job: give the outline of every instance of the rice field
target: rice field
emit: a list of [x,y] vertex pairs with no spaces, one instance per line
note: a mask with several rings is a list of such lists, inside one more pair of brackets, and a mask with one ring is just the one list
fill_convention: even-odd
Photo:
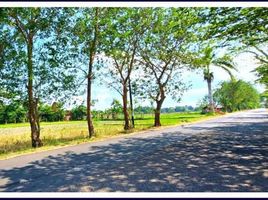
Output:
[[[31,152],[40,151],[66,145],[83,143],[84,142],[89,142],[111,137],[116,135],[125,134],[129,133],[148,129],[152,128],[154,121],[153,114],[148,114],[142,119],[135,120],[135,129],[128,131],[123,131],[123,120],[116,120],[94,121],[94,125],[96,134],[93,138],[88,139],[87,125],[87,121],[72,121],[50,122],[41,122],[41,139],[45,145],[43,147],[36,149],[31,149],[30,127],[28,123],[12,124],[8,124],[0,125],[0,159],[24,153]],[[208,115],[202,115],[199,113],[171,113],[167,114],[161,114],[161,120],[162,126],[167,126],[179,124],[196,121],[201,119],[211,117]]]

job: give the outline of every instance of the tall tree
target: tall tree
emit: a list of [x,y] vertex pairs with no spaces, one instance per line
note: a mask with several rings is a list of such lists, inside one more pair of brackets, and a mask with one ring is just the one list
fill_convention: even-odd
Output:
[[[82,63],[83,66],[73,66],[80,69],[81,69],[85,76],[87,81],[86,92],[87,90],[87,98],[86,102],[87,106],[87,120],[89,137],[92,137],[94,133],[94,128],[93,124],[91,111],[92,101],[92,85],[95,75],[95,68],[97,64],[96,56],[100,50],[100,46],[102,42],[101,40],[103,36],[102,33],[104,32],[105,22],[106,19],[105,14],[108,10],[105,8],[101,8],[96,7],[92,8],[73,8],[74,18],[74,25],[71,29],[72,34],[71,39],[73,44],[76,48],[72,49],[77,52],[73,52],[79,60],[78,62]],[[87,66],[87,69],[84,67]]]
[[131,75],[135,67],[135,59],[137,52],[138,44],[142,35],[143,31],[143,18],[145,14],[146,9],[140,8],[114,8],[110,10],[109,25],[106,31],[106,44],[103,49],[110,62],[109,72],[110,78],[112,81],[108,84],[114,89],[119,92],[122,97],[123,104],[124,124],[124,129],[127,130],[131,128],[129,120],[128,105],[128,84],[130,80]]
[[203,73],[204,79],[207,83],[208,87],[209,110],[214,113],[214,105],[212,93],[212,82],[214,78],[214,75],[211,69],[212,67],[216,67],[221,69],[225,71],[230,75],[231,79],[233,79],[233,76],[231,70],[236,70],[235,65],[231,56],[226,53],[226,54],[222,56],[218,56],[219,52],[216,52],[216,50],[214,46],[210,44],[206,44],[204,48],[201,47],[201,49],[198,53],[198,58],[197,58],[193,61],[193,65],[200,67],[203,69]]
[[[1,32],[5,32],[11,40],[9,42],[9,56],[2,61],[3,68],[2,75],[4,84],[9,87],[12,85],[13,90],[17,89],[21,96],[26,92],[28,101],[28,116],[31,128],[32,147],[38,147],[42,146],[42,142],[40,138],[40,128],[38,106],[40,98],[54,98],[53,93],[58,95],[65,89],[69,87],[74,77],[64,70],[62,63],[65,50],[66,52],[67,45],[62,45],[60,49],[57,37],[60,32],[61,26],[60,20],[61,14],[60,9],[46,8],[2,8],[1,12],[3,16],[2,21]],[[61,49],[62,51],[58,53]]]
[[172,9],[155,8],[148,12],[146,19],[149,22],[147,30],[144,35],[143,41],[140,46],[140,51],[139,60],[140,64],[144,66],[144,76],[141,84],[137,87],[141,96],[148,96],[156,103],[155,112],[155,117],[154,126],[161,126],[160,117],[161,108],[166,97],[169,93],[175,100],[180,100],[181,95],[185,91],[186,86],[182,81],[181,69],[183,65],[186,66],[188,62],[187,49],[193,37],[193,26],[197,20],[194,15],[194,10],[186,8]]

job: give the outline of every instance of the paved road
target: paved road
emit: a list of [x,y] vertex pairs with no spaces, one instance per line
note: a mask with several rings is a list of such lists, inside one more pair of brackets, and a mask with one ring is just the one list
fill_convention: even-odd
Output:
[[5,160],[0,162],[0,192],[16,192],[20,191],[43,192],[59,191],[68,192],[84,191],[85,192],[131,191],[162,192],[207,191],[214,192],[219,191],[224,192],[237,191],[241,192],[248,191],[257,191],[268,192],[268,114],[264,109],[237,113],[204,122],[184,126],[180,126],[153,131],[148,131],[141,134],[130,135],[105,141],[79,145]]

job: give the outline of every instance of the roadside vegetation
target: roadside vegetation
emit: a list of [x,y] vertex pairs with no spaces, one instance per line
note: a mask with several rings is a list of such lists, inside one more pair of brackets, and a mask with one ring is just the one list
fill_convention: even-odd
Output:
[[226,81],[221,83],[219,88],[217,88],[213,95],[214,97],[215,104],[221,105],[222,106],[222,110],[226,112],[231,112],[248,109],[252,109],[260,107],[260,98],[261,96],[255,88],[249,83],[242,80],[232,80],[230,81]]
[[[153,128],[154,118],[154,114],[148,114],[136,115],[140,119],[135,120],[135,128],[127,131],[123,130],[122,127],[124,122],[122,113],[116,120],[112,119],[100,120],[94,120],[95,132],[95,136],[90,138],[87,137],[87,125],[86,121],[72,121],[50,122],[41,122],[42,130],[42,134],[41,138],[45,146],[39,150],[45,150],[66,145],[77,144],[85,142],[95,141],[123,134],[132,133],[143,130],[147,130]],[[29,152],[35,152],[39,149],[32,149],[30,143],[30,129],[27,123],[20,123],[18,124],[4,124],[0,125],[0,159]],[[162,126],[167,126],[183,124],[196,121],[203,119],[208,119],[212,115],[203,115],[198,112],[189,112],[185,113],[168,113],[162,114],[161,120],[162,122]]]
[[[257,82],[261,83],[268,87],[267,72],[268,54],[266,44],[268,40],[267,27],[267,8],[119,8],[37,8],[0,8],[0,123],[9,125],[0,125],[0,131],[4,130],[0,142],[0,154],[26,150],[31,148],[44,147],[73,143],[146,129],[159,126],[172,125],[203,118],[199,113],[189,114],[164,114],[166,112],[179,112],[174,108],[162,108],[167,97],[172,97],[174,101],[179,103],[186,91],[191,89],[190,84],[183,81],[185,76],[184,71],[201,72],[208,86],[208,95],[201,103],[198,110],[212,115],[216,112],[223,111],[234,111],[243,109],[256,108],[260,106],[260,100],[267,106],[267,91],[260,95],[249,83],[236,80],[233,74],[237,71],[243,73],[243,69],[238,69],[233,59],[240,53],[248,52],[255,56],[258,65],[254,72],[258,78]],[[122,99],[113,101],[110,110],[93,111],[95,98],[92,93],[93,83],[99,83],[119,93]],[[230,75],[230,82],[223,83],[219,88],[212,88],[212,81],[217,78],[212,71],[216,67],[221,68]],[[151,107],[134,107],[132,101],[134,97],[139,102],[153,102]],[[82,104],[77,104],[72,98],[86,93],[86,98]],[[63,120],[85,120],[87,125],[82,125],[82,122],[59,122]],[[134,113],[141,113],[140,117],[133,124]],[[240,91],[247,90],[250,98],[245,97]],[[70,110],[65,109],[67,104],[72,105]],[[4,132],[9,130],[15,132],[11,134]],[[28,122],[28,127],[24,126],[23,122]]]

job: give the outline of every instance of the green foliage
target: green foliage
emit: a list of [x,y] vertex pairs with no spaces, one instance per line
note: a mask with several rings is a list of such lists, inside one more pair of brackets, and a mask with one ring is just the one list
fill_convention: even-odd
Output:
[[257,45],[268,41],[268,36],[267,31],[265,27],[268,21],[267,8],[263,7],[234,7],[230,8],[222,7],[216,8],[210,8],[208,13],[205,9],[202,15],[207,23],[207,29],[209,30],[207,33],[207,37],[212,38],[218,38],[222,39],[226,41],[235,40],[247,45]]
[[123,108],[119,100],[115,99],[114,98],[111,104],[111,107],[109,108],[104,111],[100,111],[96,110],[92,111],[93,115],[93,118],[100,120],[110,120],[108,119],[116,120],[121,119],[121,117],[123,113]]
[[113,99],[113,101],[111,105],[111,109],[110,109],[112,113],[113,119],[116,119],[118,114],[122,113],[122,109],[123,109],[121,104],[119,100],[115,99]]
[[[65,41],[68,46],[68,50],[64,53],[68,56],[65,57],[68,64],[68,68],[74,73],[77,78],[75,84],[78,92],[78,89],[84,90],[85,87],[79,89],[79,86],[83,85],[86,79],[90,76],[92,80],[98,77],[98,71],[102,66],[101,60],[98,56],[99,53],[101,53],[101,46],[105,37],[105,31],[107,19],[106,14],[109,9],[105,8],[87,7],[89,8],[68,8],[64,9],[64,13],[65,19],[64,26],[62,30],[65,32],[61,34],[62,41]],[[95,15],[97,11],[98,15]]]
[[105,34],[105,39],[100,47],[105,55],[105,60],[103,57],[103,61],[108,65],[104,74],[104,79],[108,86],[114,89],[122,95],[123,95],[124,91],[122,91],[122,85],[126,86],[131,77],[134,70],[138,67],[135,62],[138,52],[138,46],[143,37],[144,29],[144,25],[147,14],[149,10],[148,8],[109,8],[107,16],[107,25],[106,29],[103,34]]
[[11,93],[6,91],[2,89],[1,91],[0,89],[0,124],[7,123],[14,123],[25,122],[27,118],[27,110],[26,105],[24,105],[23,101],[21,101],[15,93]]
[[161,113],[168,113],[183,112],[191,112],[195,111],[195,108],[191,106],[187,106],[187,105],[185,106],[179,106],[173,107],[163,108],[161,109]]
[[214,94],[214,99],[218,104],[222,105],[225,111],[229,111],[231,112],[239,110],[250,109],[258,108],[260,105],[260,96],[256,89],[249,83],[241,80],[236,81],[232,80],[233,81],[226,82],[226,81],[221,84],[220,88],[217,89]]
[[71,110],[71,119],[74,120],[82,120],[86,117],[87,109],[84,105],[80,105],[78,106],[77,106]]
[[[64,19],[63,12],[64,8],[0,8],[4,16],[0,22],[0,32],[3,37],[1,37],[2,51],[0,49],[0,64],[2,69],[0,75],[0,85],[13,93],[17,92],[22,98],[25,98],[27,89],[26,84],[28,79],[33,79],[33,95],[43,101],[47,100],[64,98],[68,91],[73,91],[74,87],[73,83],[75,79],[71,70],[68,69],[66,54],[68,46],[63,39],[63,31],[62,33]],[[32,59],[33,65],[32,74],[30,73],[27,58],[27,47],[29,44],[29,39],[30,35],[33,39],[33,52]]]
[[63,108],[63,104],[61,103],[55,103],[51,106],[52,105],[42,104],[41,105],[39,109],[40,120],[42,121],[51,122],[58,121],[62,121],[64,118],[65,112]]
[[268,89],[266,89],[261,95],[261,102],[264,107],[268,108]]
[[259,65],[259,67],[257,67],[255,71],[257,75],[258,78],[257,81],[265,85],[267,89],[268,87],[268,55],[267,57],[267,63],[262,63],[264,64]]
[[200,45],[200,49],[197,53],[197,57],[193,59],[192,63],[194,67],[201,68],[203,71],[203,75],[204,79],[207,83],[208,87],[208,94],[209,110],[214,113],[214,104],[212,94],[212,84],[211,84],[214,78],[214,75],[211,69],[213,67],[212,66],[220,68],[227,72],[230,75],[231,79],[234,79],[231,70],[236,70],[235,65],[231,56],[227,53],[226,52],[223,56],[219,56],[217,50],[216,46],[212,40],[208,42],[202,42],[205,43]]
[[[33,99],[39,99],[39,102],[58,101],[67,96],[71,97],[77,93],[77,86],[83,84],[85,78],[107,78],[111,81],[108,85],[127,96],[128,90],[127,85],[130,80],[136,97],[148,98],[158,103],[160,108],[167,95],[172,96],[175,100],[180,101],[182,94],[189,87],[182,81],[183,75],[182,68],[189,70],[194,66],[203,69],[204,79],[212,81],[213,75],[212,66],[222,67],[233,79],[231,71],[235,69],[232,60],[232,51],[220,57],[218,50],[227,46],[238,52],[245,51],[251,52],[259,62],[259,66],[255,71],[258,77],[258,81],[268,87],[268,57],[266,45],[268,40],[267,28],[268,20],[267,8],[220,8],[0,8],[0,123],[23,122],[27,117],[27,109],[31,103],[23,103],[29,90],[29,79],[33,82],[32,92]],[[234,80],[223,83],[214,95],[215,102],[221,104],[229,111],[259,107],[259,96],[254,88],[250,84]],[[55,121],[62,120],[64,116],[63,104],[49,106],[44,103],[40,105],[40,116],[42,121]],[[119,101],[114,100],[110,108],[105,111],[93,111],[93,118],[119,119],[123,109]],[[71,110],[72,120],[80,120],[86,117],[86,108],[81,105]],[[173,112],[193,110],[189,107],[178,107],[174,108],[163,108],[161,112]],[[134,112],[147,113],[153,112],[152,107],[137,107]],[[30,56],[27,50],[28,46],[33,46],[33,52]],[[107,69],[109,76],[101,70],[94,70],[103,68]],[[262,97],[267,99],[267,90]],[[127,108],[127,97],[124,104]]]
[[154,112],[154,108],[149,106],[139,106],[134,109],[134,113],[140,113],[149,114]]
[[232,48],[234,52],[248,52],[252,53],[259,62],[259,66],[257,67],[255,71],[258,77],[258,81],[268,87],[267,79],[268,75],[267,71],[268,67],[268,55],[266,46],[268,39],[267,25],[268,23],[268,15],[267,8],[263,7],[241,7],[225,8],[222,7],[218,8],[211,8],[207,10],[203,10],[200,14],[203,18],[204,21],[208,22],[206,26],[206,39],[217,39],[219,46],[228,46]]
[[140,45],[140,53],[141,59],[139,59],[139,64],[143,66],[141,74],[144,76],[139,76],[134,87],[137,94],[143,98],[149,98],[154,101],[163,103],[166,95],[170,95],[175,100],[179,102],[183,93],[189,87],[182,80],[183,75],[181,72],[183,67],[190,66],[189,54],[190,54],[189,48],[196,38],[195,39],[194,27],[198,22],[197,16],[195,14],[194,9],[182,8],[175,9],[171,8],[166,9],[162,8],[152,8],[147,12],[146,23],[147,27]]
[[27,112],[25,107],[23,107],[23,105],[17,101],[13,101],[9,104],[4,104],[0,105],[0,122],[1,124],[6,123],[16,123],[25,122],[27,118]]
[[211,67],[214,66],[222,69],[227,72],[230,76],[232,79],[233,77],[231,70],[237,70],[233,61],[233,59],[230,52],[225,54],[221,56],[219,56],[219,49],[217,49],[216,45],[210,44],[202,44],[198,52],[196,54],[197,57],[193,59],[192,64],[195,67],[203,69],[204,80],[211,80],[214,78],[213,73],[211,70]]
[[[26,122],[27,120],[27,108],[22,102],[13,99],[8,101],[12,103],[8,103],[2,104],[0,106],[0,124],[9,123],[17,123]],[[62,103],[54,103],[53,105],[41,104],[39,107],[39,116],[41,121],[51,122],[58,121],[62,121],[64,117],[65,113]]]

